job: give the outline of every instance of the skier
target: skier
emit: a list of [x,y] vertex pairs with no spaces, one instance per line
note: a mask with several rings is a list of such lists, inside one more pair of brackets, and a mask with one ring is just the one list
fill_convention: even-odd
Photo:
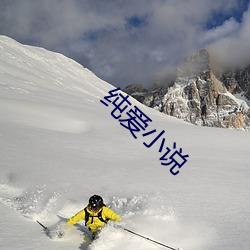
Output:
[[89,203],[86,207],[70,218],[67,222],[67,224],[71,225],[75,224],[81,220],[85,220],[85,224],[89,229],[92,233],[92,238],[94,239],[97,235],[101,228],[105,226],[105,225],[109,220],[121,222],[121,217],[112,210],[110,208],[106,207],[101,196],[97,195],[94,195],[89,198]]

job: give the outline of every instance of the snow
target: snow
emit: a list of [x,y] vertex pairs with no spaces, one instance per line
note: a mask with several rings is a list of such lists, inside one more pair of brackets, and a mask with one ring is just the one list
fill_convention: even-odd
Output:
[[64,224],[64,220],[59,219],[58,215],[65,218],[72,216],[86,205],[90,196],[95,193],[102,195],[106,204],[123,217],[122,226],[164,244],[185,250],[233,250],[237,249],[246,250],[250,249],[250,221],[249,217],[250,205],[249,132],[194,126],[146,107],[129,96],[129,101],[141,109],[152,121],[146,131],[156,129],[158,133],[164,129],[167,146],[172,150],[174,141],[178,149],[183,148],[183,154],[188,154],[187,162],[176,176],[170,174],[170,167],[161,165],[158,140],[151,148],[144,147],[143,142],[150,143],[155,135],[143,137],[141,132],[137,134],[137,140],[110,115],[113,109],[112,103],[107,107],[100,102],[114,87],[100,79],[91,72],[70,59],[58,54],[39,48],[22,45],[7,37],[0,35],[0,198],[1,224],[0,249],[83,249],[98,250],[111,249],[132,250],[141,249],[146,250],[163,249],[163,247],[114,227],[112,223],[102,230],[99,238],[91,244],[85,233],[84,222],[67,230],[63,239],[50,239],[36,221],[40,221],[51,228]]
[[237,98],[238,102],[239,100],[241,104],[245,105],[245,102],[249,107],[250,105],[250,100],[249,100],[245,97],[244,96],[242,93],[240,94],[234,94],[235,98]]

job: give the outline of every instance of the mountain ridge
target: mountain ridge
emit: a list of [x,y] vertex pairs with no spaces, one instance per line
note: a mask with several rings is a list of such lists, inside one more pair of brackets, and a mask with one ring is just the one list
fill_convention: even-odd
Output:
[[[216,127],[240,129],[248,130],[250,126],[250,110],[247,103],[250,96],[250,66],[245,69],[237,69],[221,72],[214,69],[210,54],[207,49],[202,49],[185,60],[176,70],[176,77],[171,85],[168,84],[159,86],[155,86],[149,90],[142,89],[141,85],[131,85],[126,87],[124,91],[131,95],[139,101],[148,106],[168,115],[176,117],[193,124],[212,127]],[[242,98],[247,100],[242,100]]]

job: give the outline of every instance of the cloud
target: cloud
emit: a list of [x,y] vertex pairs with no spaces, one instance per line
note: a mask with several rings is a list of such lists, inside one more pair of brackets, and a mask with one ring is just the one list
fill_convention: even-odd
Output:
[[[250,9],[243,14],[242,22],[237,24],[239,26],[233,30],[225,36],[220,39],[215,40],[214,42],[210,44],[210,50],[213,54],[218,64],[222,64],[226,67],[244,67],[250,64],[250,58],[249,54],[250,48]],[[227,29],[225,24],[219,29]]]
[[[64,0],[51,0],[37,1],[29,0],[15,1],[1,0],[0,5],[0,33],[14,38],[21,42],[41,46],[51,50],[60,52],[78,61],[102,78],[117,86],[123,87],[131,83],[142,83],[147,86],[164,79],[169,71],[184,58],[201,48],[211,45],[216,53],[220,52],[223,46],[230,48],[242,43],[243,48],[248,48],[244,39],[249,39],[248,13],[246,11],[242,22],[233,17],[234,12],[240,8],[239,1],[235,0],[199,0],[182,0],[178,1],[172,0],[143,0],[130,0],[126,1],[120,0],[74,0],[70,1]],[[219,24],[214,18],[220,15],[226,20]],[[208,29],[208,23],[214,24],[212,29]]]
[[214,42],[218,41],[226,37],[230,36],[238,31],[240,27],[240,25],[233,17],[228,20],[225,20],[223,24],[222,25],[212,29],[204,31],[203,34],[200,39],[200,43],[203,44],[210,44]]

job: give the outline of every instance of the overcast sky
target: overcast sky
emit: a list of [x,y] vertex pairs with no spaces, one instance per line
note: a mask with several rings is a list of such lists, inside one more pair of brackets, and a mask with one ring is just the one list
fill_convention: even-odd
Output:
[[147,86],[164,78],[169,70],[175,66],[182,60],[201,48],[210,46],[223,63],[250,63],[250,15],[249,0],[0,0],[0,34],[9,36],[22,43],[39,46],[65,54],[79,62],[103,79],[117,86],[123,87],[132,83],[141,83]]

